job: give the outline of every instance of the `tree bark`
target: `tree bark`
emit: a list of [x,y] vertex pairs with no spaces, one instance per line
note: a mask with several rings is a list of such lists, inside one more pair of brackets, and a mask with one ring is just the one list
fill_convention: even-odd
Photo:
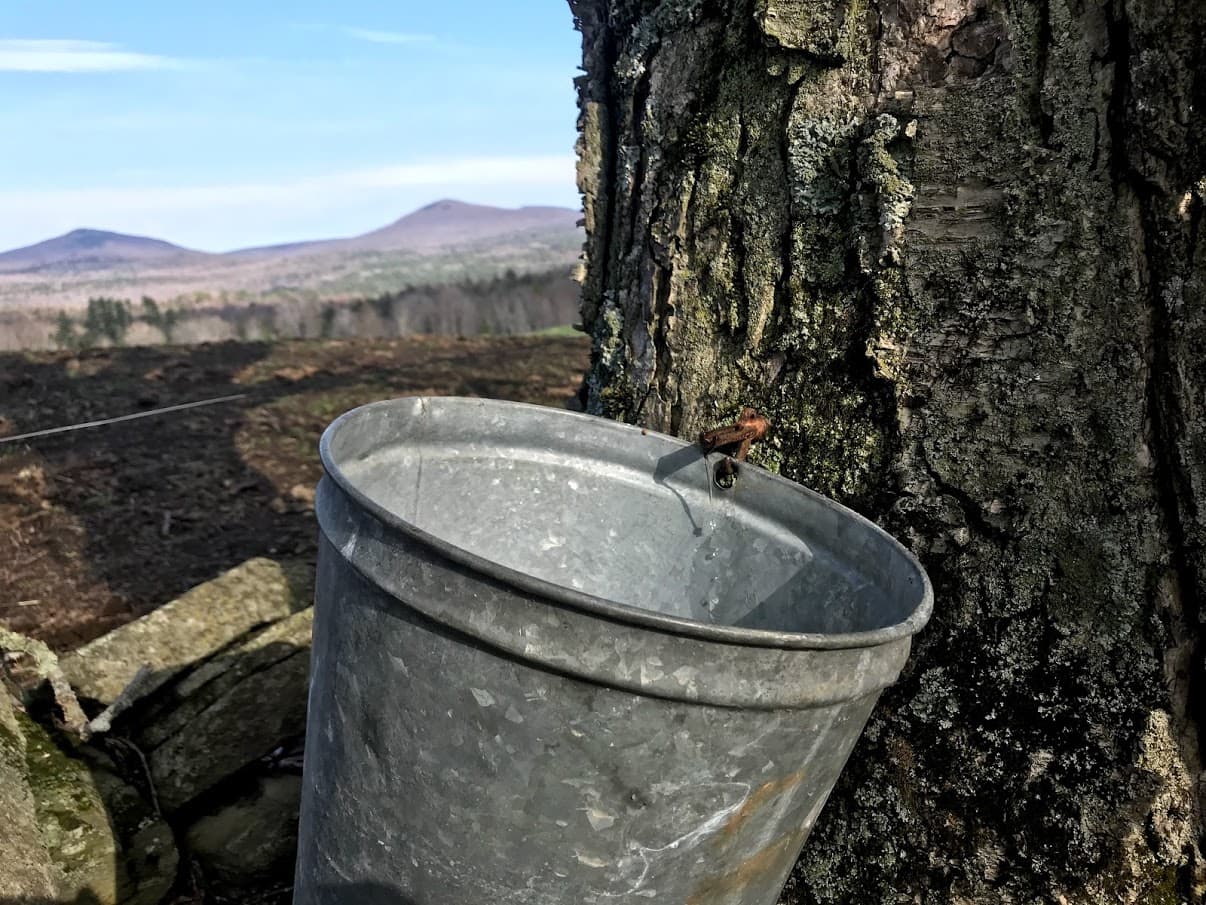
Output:
[[794,874],[785,902],[1166,903],[1203,900],[1200,714],[1204,698],[1200,619],[1206,595],[1206,292],[1197,262],[1206,252],[1201,222],[1206,198],[1206,3],[1186,0],[570,0],[583,38],[579,178],[588,232],[581,313],[594,350],[582,397],[587,410],[690,437],[756,405],[776,426],[757,461],[865,512],[911,544],[935,580],[936,612],[901,682],[883,698]]

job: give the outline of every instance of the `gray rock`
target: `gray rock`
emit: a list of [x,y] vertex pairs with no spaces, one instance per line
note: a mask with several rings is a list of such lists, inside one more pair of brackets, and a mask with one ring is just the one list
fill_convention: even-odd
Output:
[[120,846],[119,873],[119,898],[122,905],[156,905],[168,894],[176,879],[180,859],[172,830],[135,789],[118,776],[111,766],[97,765],[92,770],[93,778],[104,800]]
[[4,830],[0,835],[0,902],[26,897],[51,899],[57,892],[55,878],[50,867],[50,859],[39,825],[36,805],[28,783],[26,760],[26,740],[16,717],[15,708],[7,692],[0,686],[0,813],[3,817]]
[[301,785],[301,776],[285,774],[260,778],[254,789],[245,796],[215,812],[199,819],[187,830],[186,837],[190,852],[202,865],[207,882],[224,891],[243,889],[255,884],[286,883],[291,880],[296,856],[298,819]]
[[[213,879],[231,891],[289,877],[296,844],[298,779],[290,775],[259,779],[255,791],[231,802],[216,800],[209,815],[193,821],[197,808],[180,809],[216,787],[232,788],[225,782],[304,733],[312,621],[310,569],[257,558],[193,590],[151,614],[64,656],[57,667],[82,697],[106,705],[104,742],[74,745],[69,755],[5,696],[0,709],[0,812],[9,824],[0,836],[0,901],[88,902],[100,905],[157,905],[172,888],[180,861],[171,829],[159,815],[159,808],[185,822],[176,827],[189,838]],[[122,776],[150,780],[155,802],[148,803]]]
[[121,780],[101,753],[83,748],[80,757],[73,757],[58,747],[48,733],[14,706],[7,693],[0,689],[0,813],[5,824],[0,836],[0,902],[31,901],[50,903],[94,903],[98,905],[156,905],[168,892],[175,880],[178,858],[171,831],[131,786]]
[[189,695],[180,700],[174,713],[163,712],[145,728],[151,775],[164,811],[173,812],[240,770],[271,753],[280,744],[304,733],[307,702],[312,612],[307,609],[265,630],[211,664],[225,667],[211,672],[206,681],[191,688]]
[[121,627],[61,658],[61,668],[80,696],[110,705],[143,667],[150,667],[151,677],[139,684],[138,697],[149,695],[187,669],[216,654],[259,626],[273,623],[311,605],[312,581],[309,567],[258,558],[246,562],[218,578],[205,583],[142,618]]
[[26,742],[26,759],[29,787],[36,803],[38,821],[51,865],[56,875],[57,901],[73,902],[88,895],[103,905],[112,905],[120,901],[118,869],[119,845],[109,819],[104,801],[87,765],[65,754],[42,729],[22,714],[17,714]]
[[246,640],[202,664],[151,700],[139,715],[138,741],[143,748],[152,750],[184,731],[196,720],[206,718],[206,713],[243,681],[256,681],[256,675],[303,651],[308,653],[311,641],[313,608],[304,610],[274,624],[251,636]]

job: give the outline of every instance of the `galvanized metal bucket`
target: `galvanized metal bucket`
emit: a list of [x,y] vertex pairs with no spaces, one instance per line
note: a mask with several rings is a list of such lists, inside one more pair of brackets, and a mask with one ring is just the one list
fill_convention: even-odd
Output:
[[758,468],[744,467],[731,490],[716,488],[699,448],[631,426],[559,410],[476,399],[408,398],[365,406],[337,419],[321,440],[326,476],[316,498],[321,531],[310,705],[295,903],[304,905],[563,905],[654,902],[664,905],[771,905],[781,888],[881,690],[895,680],[933,602],[928,577],[913,557],[881,529],[832,501]]

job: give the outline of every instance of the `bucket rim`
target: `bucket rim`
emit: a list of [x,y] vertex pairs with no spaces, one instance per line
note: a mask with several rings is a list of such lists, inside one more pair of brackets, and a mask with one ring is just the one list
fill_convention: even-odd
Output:
[[856,632],[830,633],[804,633],[719,625],[647,610],[553,583],[502,564],[450,542],[415,525],[369,497],[341,470],[331,450],[333,439],[346,424],[373,411],[394,409],[408,403],[477,405],[532,412],[601,425],[633,438],[651,437],[688,449],[696,444],[646,428],[567,409],[482,397],[446,396],[404,396],[363,404],[340,415],[327,426],[319,440],[319,455],[326,474],[345,493],[376,520],[429,547],[451,561],[507,585],[558,604],[606,619],[708,641],[750,647],[808,650],[873,648],[911,638],[929,622],[933,607],[933,587],[927,573],[915,555],[897,539],[870,520],[814,490],[747,461],[743,468],[756,468],[760,475],[787,492],[799,494],[860,524],[887,541],[917,576],[921,587],[920,600],[906,619],[885,627]]

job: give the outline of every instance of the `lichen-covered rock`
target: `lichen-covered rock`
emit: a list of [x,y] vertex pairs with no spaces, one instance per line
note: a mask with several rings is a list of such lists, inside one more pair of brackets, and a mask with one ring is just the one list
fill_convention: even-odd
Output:
[[[151,751],[188,728],[196,719],[206,719],[206,712],[238,685],[284,660],[303,652],[308,656],[313,622],[313,609],[309,608],[271,625],[192,670],[148,700],[139,713],[137,732],[139,744]],[[304,685],[297,692],[304,692]]]
[[253,789],[237,800],[195,821],[185,833],[189,852],[201,863],[208,883],[221,890],[246,890],[250,885],[288,882],[292,878],[297,846],[297,833],[302,778],[292,773],[259,778]]
[[41,833],[36,804],[29,787],[26,760],[26,740],[10,697],[4,688],[0,686],[0,818],[3,822],[3,830],[0,834],[0,902],[17,901],[23,898],[52,900],[58,891],[45,841]]
[[150,677],[139,685],[138,697],[147,696],[186,669],[208,658],[258,627],[275,622],[311,605],[312,579],[306,566],[257,558],[248,561],[213,580],[199,586],[144,617],[127,624],[61,658],[62,669],[80,696],[110,705],[143,667],[151,669]]
[[151,775],[163,808],[170,813],[270,752],[284,741],[304,734],[307,703],[312,609],[292,615],[198,670],[209,680],[188,688],[190,694],[179,701],[177,713],[163,713],[145,729]]
[[[118,905],[156,905],[175,883],[179,859],[172,830],[159,815],[159,808],[183,822],[176,828],[186,832],[198,808],[178,813],[186,803],[213,809],[193,835],[211,856],[212,871],[233,893],[268,878],[284,879],[296,842],[298,793],[294,776],[262,780],[255,794],[228,803],[220,799],[199,804],[198,797],[220,785],[232,795],[230,780],[304,733],[312,621],[310,569],[254,559],[215,580],[198,587],[149,616],[121,628],[63,658],[60,668],[83,697],[111,706],[103,720],[92,721],[92,744],[76,742],[69,753],[5,697],[0,710],[0,814],[11,815],[12,831],[0,844],[0,902],[20,900]],[[149,784],[150,804],[130,782]]]
[[58,901],[73,902],[87,895],[102,905],[115,905],[120,901],[118,872],[119,846],[108,816],[104,801],[86,764],[65,754],[42,729],[26,717],[17,715],[26,741],[27,775],[48,857],[56,876]]
[[117,776],[103,754],[83,747],[78,758],[62,750],[42,727],[16,708],[6,692],[0,689],[0,870],[0,902],[24,902],[102,905],[156,905],[175,883],[178,858],[171,830],[132,787]]

